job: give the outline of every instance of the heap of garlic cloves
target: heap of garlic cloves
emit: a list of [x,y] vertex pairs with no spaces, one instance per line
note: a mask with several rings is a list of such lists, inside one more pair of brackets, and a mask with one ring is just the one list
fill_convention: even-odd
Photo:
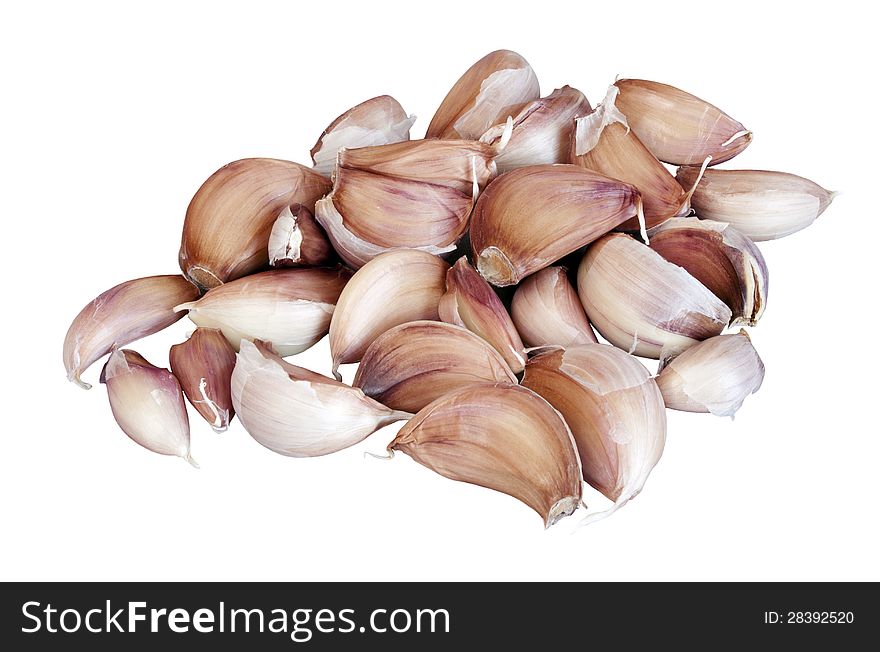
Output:
[[[775,171],[719,168],[749,147],[754,134],[723,110],[685,90],[650,80],[618,79],[595,108],[579,89],[566,85],[542,96],[537,74],[520,54],[500,49],[478,60],[452,85],[422,136],[411,133],[415,119],[390,94],[369,98],[330,121],[311,151],[312,167],[279,158],[245,158],[222,166],[199,187],[186,209],[179,252],[180,274],[138,278],[113,286],[88,303],[73,320],[64,339],[63,358],[68,380],[88,389],[83,373],[107,355],[101,375],[115,420],[128,437],[153,452],[192,460],[187,402],[217,433],[241,428],[266,449],[292,458],[325,455],[354,446],[385,426],[406,421],[385,447],[391,456],[398,451],[445,477],[500,491],[531,507],[548,527],[581,507],[585,481],[611,504],[593,504],[583,523],[609,516],[641,493],[663,452],[667,434],[666,409],[733,417],[764,379],[764,365],[747,327],[756,327],[767,309],[770,272],[757,242],[784,237],[808,227],[827,209],[836,194],[801,176]],[[185,316],[197,327],[186,339],[170,348],[166,370],[125,346],[161,330]],[[285,359],[307,350],[327,335],[331,358],[314,371]],[[350,385],[342,382],[342,366],[358,364]],[[657,360],[653,374],[641,359]]]

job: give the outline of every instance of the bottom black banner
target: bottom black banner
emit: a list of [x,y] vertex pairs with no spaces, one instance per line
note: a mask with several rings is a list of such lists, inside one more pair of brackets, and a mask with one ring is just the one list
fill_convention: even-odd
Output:
[[384,649],[412,649],[413,645],[450,645],[481,642],[520,648],[560,642],[609,643],[627,648],[646,642],[704,649],[741,644],[768,643],[834,645],[869,641],[877,630],[877,602],[872,585],[836,583],[565,583],[477,583],[8,583],[2,585],[0,642],[6,650],[59,650],[82,644],[90,650],[117,650],[137,643],[160,646],[163,652],[216,643],[242,645],[262,650],[339,649],[348,646],[378,645]]

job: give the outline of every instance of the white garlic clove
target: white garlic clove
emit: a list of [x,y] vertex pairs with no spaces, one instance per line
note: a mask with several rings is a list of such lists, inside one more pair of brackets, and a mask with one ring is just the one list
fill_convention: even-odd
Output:
[[284,207],[272,227],[268,243],[269,265],[275,267],[318,266],[331,263],[336,257],[328,238],[309,210],[298,203]]
[[555,266],[546,268],[528,277],[520,283],[513,296],[511,307],[511,316],[516,328],[525,344],[531,347],[538,347],[555,345],[565,347],[598,342],[576,292],[567,278],[567,270],[563,267]]
[[197,328],[185,342],[171,346],[169,360],[172,372],[179,381],[185,396],[196,410],[212,427],[216,432],[222,432],[226,430],[234,414],[230,393],[230,380],[235,361],[235,351],[219,329]]

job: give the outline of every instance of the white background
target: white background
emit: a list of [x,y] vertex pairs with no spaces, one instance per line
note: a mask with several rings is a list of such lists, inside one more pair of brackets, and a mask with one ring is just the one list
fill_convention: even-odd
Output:
[[[878,383],[876,234],[877,142],[876,43],[867,18],[851,4],[761,3],[483,3],[444,1],[439,3],[146,3],[5,3],[0,21],[3,236],[3,444],[0,456],[0,578],[13,579],[878,579]],[[771,271],[769,306],[752,338],[767,366],[766,382],[732,421],[705,415],[670,413],[667,450],[640,497],[611,518],[575,532],[577,515],[544,532],[539,516],[511,497],[439,477],[402,455],[389,462],[364,457],[364,451],[381,452],[395,432],[391,426],[349,450],[324,458],[290,460],[255,444],[238,423],[218,436],[191,411],[193,451],[202,468],[147,452],[127,439],[112,420],[103,385],[86,392],[65,381],[60,352],[68,323],[88,300],[121,280],[175,271],[182,218],[192,193],[217,167],[241,157],[268,156],[308,162],[308,150],[332,118],[363,99],[388,92],[419,117],[412,135],[419,138],[449,87],[474,60],[499,47],[516,49],[533,64],[545,94],[568,82],[597,104],[616,75],[667,81],[716,103],[755,132],[754,144],[728,166],[793,171],[843,193],[817,224],[792,237],[762,245]],[[193,328],[186,321],[133,346],[156,364],[167,365],[167,348]],[[293,361],[327,374],[330,364],[326,340]],[[100,363],[84,375],[95,383]]]

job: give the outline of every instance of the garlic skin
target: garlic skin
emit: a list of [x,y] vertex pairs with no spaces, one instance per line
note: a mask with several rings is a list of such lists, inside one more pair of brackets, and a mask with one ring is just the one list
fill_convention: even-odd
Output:
[[199,290],[181,275],[164,275],[147,277],[126,281],[102,293],[86,305],[72,322],[66,334],[63,349],[63,358],[68,380],[85,389],[90,389],[91,385],[81,380],[81,375],[96,361],[108,353],[115,347],[120,347],[157,332],[179,320],[183,315],[175,313],[173,309],[178,304],[198,298]]
[[514,293],[511,305],[511,315],[516,328],[524,343],[530,347],[539,347],[556,345],[566,347],[598,342],[576,292],[567,278],[567,270],[559,265],[545,268],[522,281]]
[[521,386],[503,383],[466,386],[449,393],[429,404],[411,419],[388,446],[388,451],[402,451],[424,466],[448,478],[489,488],[513,496],[536,511],[548,527],[577,509],[582,495],[580,463],[569,428],[556,410],[540,396]]
[[409,140],[411,128],[416,119],[416,115],[408,115],[396,99],[386,94],[362,102],[339,116],[325,129],[310,152],[315,171],[329,178],[336,164],[338,151],[347,148],[356,148],[387,144]]
[[755,243],[726,223],[694,218],[673,218],[651,232],[650,248],[658,253],[666,260],[683,268],[726,304],[732,311],[731,325],[742,323],[755,326],[765,310],[769,286],[769,272],[763,256]]
[[663,367],[656,380],[668,408],[677,410],[733,417],[746,398],[759,389],[763,381],[765,369],[746,331],[741,329],[739,333],[722,335],[708,339],[688,349]]
[[366,351],[358,367],[352,386],[361,388],[366,395],[393,409],[414,413],[449,392],[468,385],[487,382],[505,382],[517,384],[517,379],[502,357],[485,340],[464,328],[443,322],[429,321],[414,321],[391,328],[375,340]]
[[134,441],[145,448],[156,453],[181,457],[197,468],[190,451],[190,428],[180,384],[170,371],[152,365],[134,350],[115,349],[109,358],[101,374],[101,382],[106,384],[111,410],[120,428]]
[[[615,105],[619,90],[617,86],[612,85],[603,101],[591,115],[577,119],[574,137],[571,142],[571,162],[582,167],[630,184],[637,188],[642,198],[645,223],[646,228],[654,227],[675,216],[688,214],[690,210],[689,195],[664,166],[644,145],[630,128],[625,117]],[[636,231],[640,228],[639,221],[634,217],[619,225],[619,230]]]
[[340,295],[329,328],[329,342],[332,358],[332,371],[337,380],[341,380],[338,365],[359,362],[370,344],[384,332],[395,326],[417,320],[439,320],[438,304],[445,291],[445,280],[449,265],[440,258],[418,250],[401,249],[379,255],[356,272]]
[[[781,238],[806,228],[827,209],[837,193],[828,191],[808,179],[784,172],[760,170],[720,170],[706,170],[696,187],[690,203],[700,218],[728,223],[754,241],[763,241]],[[698,172],[691,167],[680,167],[676,176],[684,185],[698,178]]]
[[307,167],[288,161],[262,158],[236,160],[221,168],[203,183],[192,199],[187,210],[179,255],[179,264],[185,275],[200,288],[206,290],[269,267],[268,250],[269,236],[276,219],[285,206],[300,204],[313,212],[315,202],[330,190],[330,181]]
[[[563,86],[544,98],[540,98],[525,105],[513,118],[512,131],[508,141],[495,161],[500,174],[527,165],[569,163],[569,151],[576,119],[592,113],[592,107],[582,92],[569,86]],[[479,139],[483,142],[500,147],[507,129],[506,123],[502,122],[486,131]]]
[[662,455],[666,438],[666,415],[662,394],[647,369],[633,357],[614,347],[600,344],[589,344],[566,349],[556,348],[540,352],[528,361],[522,384],[543,397],[560,412],[571,429],[582,462],[584,480],[615,503],[609,510],[589,515],[584,523],[599,520],[612,514],[641,491],[650,473]]
[[231,381],[232,402],[242,425],[257,442],[277,453],[293,457],[310,457],[324,455],[338,451],[360,442],[377,429],[410,416],[406,413],[391,410],[364,395],[362,391],[282,361],[267,349],[245,340],[241,344]]
[[496,286],[512,285],[582,247],[631,218],[641,214],[641,201],[635,187],[574,165],[539,165],[520,168],[499,177],[490,183],[477,202],[471,219],[470,238],[478,270],[485,279]]
[[592,244],[579,266],[577,279],[578,293],[591,323],[604,338],[619,348],[639,356],[658,359],[663,355],[673,355],[700,341],[719,334],[730,321],[732,312],[725,304],[685,270],[663,259],[658,253],[626,234],[611,233]]
[[468,220],[478,193],[495,173],[494,158],[496,150],[491,146],[473,141],[421,140],[340,152],[332,193],[316,203],[316,219],[325,230],[335,249],[348,265],[357,269],[381,253],[400,248],[416,249],[437,255],[452,252],[467,228]]
[[225,431],[234,415],[230,392],[231,375],[235,362],[235,352],[219,329],[197,328],[185,342],[171,346],[169,360],[172,372],[179,382],[186,398],[195,409],[211,426],[217,433]]
[[327,333],[336,303],[351,274],[346,269],[292,268],[266,271],[229,282],[211,290],[199,300],[175,306],[175,311],[186,310],[191,321],[200,327],[219,329],[237,352],[241,340],[260,339],[270,343],[283,355],[293,355],[309,348]]
[[453,86],[438,108],[427,129],[426,138],[479,139],[490,127],[505,122],[508,117],[516,115],[522,105],[539,98],[540,92],[538,80],[530,65],[520,54],[507,50],[498,50],[488,54],[470,67]]
[[318,266],[328,264],[335,259],[335,254],[327,237],[309,210],[300,204],[294,204],[283,209],[272,226],[268,243],[269,265],[275,267]]
[[492,288],[468,262],[466,257],[462,256],[448,271],[446,277],[446,292],[441,299],[437,308],[441,321],[466,328],[486,341],[497,350],[514,373],[520,373],[524,368],[526,356],[523,343],[511,318],[503,304]]
[[672,86],[652,81],[635,79],[621,79],[614,83],[620,92],[615,105],[625,116],[630,127],[649,151],[662,161],[669,164],[698,166],[711,156],[710,166],[729,160],[744,150],[752,142],[752,132],[718,108],[691,94]]

